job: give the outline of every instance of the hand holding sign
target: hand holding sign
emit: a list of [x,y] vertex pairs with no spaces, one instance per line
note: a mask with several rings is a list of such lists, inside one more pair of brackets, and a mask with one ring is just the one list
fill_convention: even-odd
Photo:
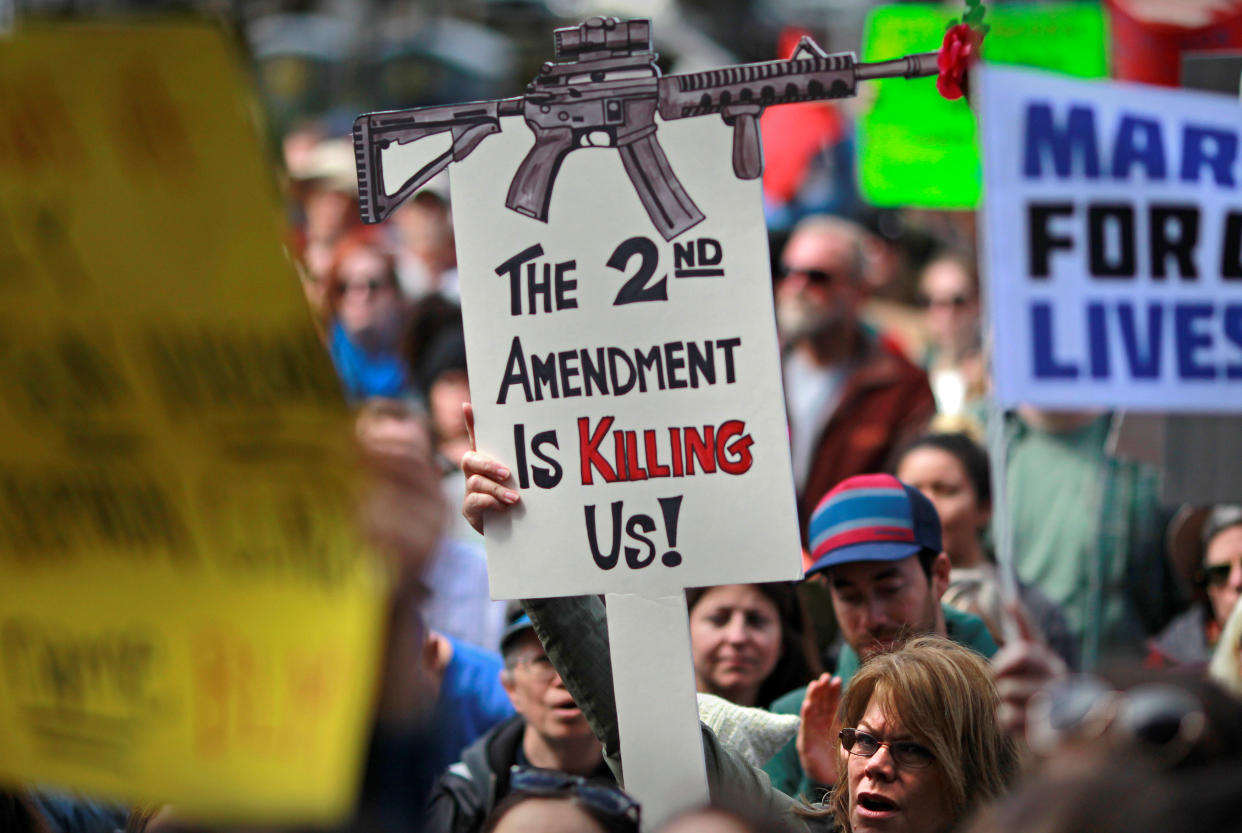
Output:
[[462,514],[473,529],[480,534],[484,534],[484,517],[488,511],[504,511],[520,501],[520,495],[506,484],[512,484],[512,474],[508,468],[490,456],[478,451],[475,438],[473,406],[469,403],[463,403],[463,414],[469,438],[470,450],[462,457],[461,468],[466,478],[466,492],[462,506]]

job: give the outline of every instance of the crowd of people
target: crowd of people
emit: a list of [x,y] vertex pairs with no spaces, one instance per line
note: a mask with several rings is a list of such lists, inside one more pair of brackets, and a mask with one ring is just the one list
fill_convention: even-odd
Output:
[[[662,831],[902,831],[1232,829],[1242,817],[1242,662],[1242,507],[1165,507],[1159,500],[1159,470],[1110,451],[1111,413],[1020,409],[1004,416],[1005,460],[990,461],[983,447],[987,390],[972,228],[967,217],[943,219],[927,233],[943,245],[919,258],[852,218],[813,213],[795,224],[779,251],[773,288],[806,580],[697,588],[685,594],[712,802],[663,822]],[[384,510],[404,520],[377,524],[381,547],[407,556],[412,566],[393,597],[386,671],[354,829],[473,833],[481,831],[637,831],[642,807],[625,792],[603,602],[593,597],[494,602],[489,597],[482,541],[488,518],[522,501],[507,464],[474,450],[449,194],[437,184],[416,194],[382,227],[359,223],[352,146],[345,140],[300,135],[287,142],[294,254],[305,294],[348,401],[360,409],[359,435],[394,490]],[[125,829],[153,833],[200,829],[168,807],[113,808],[35,790],[6,798],[0,828],[51,833]],[[1012,531],[1013,565],[996,563],[989,519],[1003,508]],[[1007,506],[993,505],[992,466],[1005,478]]]
[[[993,551],[992,465],[982,443],[988,416],[978,277],[969,218],[947,215],[928,229],[943,244],[917,256],[848,217],[811,214],[795,224],[780,248],[773,286],[806,576],[804,582],[699,587],[686,593],[712,804],[667,821],[667,830],[904,830],[929,833],[993,825],[1083,766],[1132,768],[1131,778],[1185,791],[1183,769],[1217,777],[1242,753],[1236,702],[1239,635],[1226,628],[1242,586],[1242,508],[1163,506],[1159,499],[1159,470],[1114,456],[1107,441],[1114,414],[1019,410],[1004,416],[1006,507],[1013,536],[1013,592]],[[469,394],[446,192],[426,189],[379,232],[361,227],[344,211],[336,229],[310,232],[312,205],[305,202],[305,285],[350,400],[399,400],[404,420],[427,433],[443,475],[448,528],[426,571],[426,639],[447,642],[438,664],[473,668],[443,675],[431,736],[443,741],[420,822],[430,831],[637,829],[641,807],[624,791],[602,603],[592,598],[528,601],[502,610],[487,601],[480,543],[489,514],[508,511],[522,499],[506,463],[474,451],[463,409]],[[336,184],[313,169],[293,177],[304,200]],[[896,545],[869,520],[903,518],[907,535]],[[1083,824],[1084,807],[1066,802],[1054,824]],[[311,239],[335,241],[316,275]]]

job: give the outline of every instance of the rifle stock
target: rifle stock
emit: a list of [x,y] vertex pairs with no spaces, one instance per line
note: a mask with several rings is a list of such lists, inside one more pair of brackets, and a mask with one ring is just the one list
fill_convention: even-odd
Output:
[[[365,223],[375,223],[386,219],[398,206],[452,162],[464,159],[487,136],[500,131],[500,117],[521,113],[521,98],[365,114],[354,120],[353,136],[358,177],[360,214]],[[383,154],[393,143],[404,144],[446,132],[451,134],[451,146],[404,180],[395,191],[386,190]]]

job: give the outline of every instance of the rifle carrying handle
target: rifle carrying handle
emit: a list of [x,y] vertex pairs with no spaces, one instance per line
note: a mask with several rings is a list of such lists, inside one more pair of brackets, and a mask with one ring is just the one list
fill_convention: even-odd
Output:
[[510,209],[543,222],[547,221],[552,189],[557,174],[566,156],[575,146],[572,130],[567,127],[536,131],[536,142],[521,163],[511,183],[506,200],[506,206]]
[[687,193],[673,171],[655,136],[649,133],[641,138],[619,146],[619,150],[625,170],[648,216],[666,240],[671,240],[703,220],[704,216]]

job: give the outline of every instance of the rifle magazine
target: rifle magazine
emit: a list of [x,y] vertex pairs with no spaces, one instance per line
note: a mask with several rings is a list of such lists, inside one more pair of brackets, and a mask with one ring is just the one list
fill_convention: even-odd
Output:
[[648,135],[619,147],[623,165],[650,219],[666,240],[671,240],[706,218],[679,181],[654,135]]

